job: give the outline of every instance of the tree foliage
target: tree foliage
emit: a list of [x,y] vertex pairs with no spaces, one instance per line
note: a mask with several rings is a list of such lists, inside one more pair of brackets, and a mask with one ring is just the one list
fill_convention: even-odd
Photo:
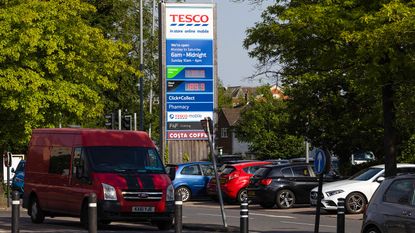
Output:
[[317,146],[325,146],[339,154],[349,155],[350,150],[360,146],[378,151],[383,147],[387,166],[387,175],[393,174],[393,167],[396,162],[395,158],[402,142],[408,139],[415,126],[408,117],[410,106],[414,104],[413,97],[407,98],[407,91],[414,86],[414,46],[415,8],[412,1],[399,0],[365,1],[350,0],[344,1],[305,1],[294,0],[290,1],[277,1],[262,14],[262,21],[249,30],[244,45],[250,49],[250,55],[257,58],[263,67],[274,67],[270,72],[282,77],[287,91],[290,97],[290,113],[295,121],[295,129]]
[[280,99],[274,99],[272,96],[268,86],[264,86],[258,90],[258,94],[262,97],[250,99],[250,103],[241,113],[241,117],[235,127],[236,136],[241,141],[249,143],[251,152],[255,154],[257,158],[261,159],[282,158],[287,158],[300,157],[305,154],[304,139],[291,134],[287,130],[288,116],[286,109],[286,105],[284,101]]
[[16,150],[22,149],[27,142],[32,129],[38,127],[56,127],[60,124],[83,124],[97,118],[102,117],[105,104],[102,97],[106,91],[117,89],[117,77],[130,77],[134,74],[140,75],[125,59],[130,48],[120,41],[105,38],[101,30],[90,26],[85,16],[94,12],[94,7],[79,0],[57,1],[2,1],[0,13],[0,121],[4,123],[0,125],[0,144],[3,148],[7,145]]
[[[158,26],[152,15],[158,13],[153,11],[153,5],[152,1],[143,1],[143,42],[144,46],[143,53],[143,77],[122,77],[117,80],[118,88],[105,93],[106,102],[105,111],[107,113],[122,109],[123,113],[137,113],[139,118],[140,104],[139,79],[143,78],[144,116],[144,129],[148,131],[151,124],[153,141],[159,139],[158,130],[160,107],[157,103],[157,96],[159,96],[158,70],[159,66],[158,53]],[[141,59],[140,42],[140,6],[138,1],[128,0],[121,1],[119,0],[85,0],[89,3],[95,6],[97,11],[91,14],[87,18],[92,26],[100,28],[107,38],[122,41],[130,45],[129,56],[124,58],[134,67],[139,68]],[[150,106],[151,90],[153,103]],[[152,110],[150,115],[150,107]],[[141,119],[137,119],[138,123]]]

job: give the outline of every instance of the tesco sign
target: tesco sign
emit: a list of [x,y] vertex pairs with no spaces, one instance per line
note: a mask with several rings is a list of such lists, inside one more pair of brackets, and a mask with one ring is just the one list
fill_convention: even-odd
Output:
[[207,15],[193,14],[195,15],[189,14],[170,14],[170,15],[172,22],[177,23],[188,23],[192,22],[199,23],[205,23],[209,21],[209,16]]
[[188,4],[170,3],[166,3],[165,14],[165,39],[186,39],[209,40],[213,40],[214,36],[214,25],[215,23],[213,5],[211,4]]

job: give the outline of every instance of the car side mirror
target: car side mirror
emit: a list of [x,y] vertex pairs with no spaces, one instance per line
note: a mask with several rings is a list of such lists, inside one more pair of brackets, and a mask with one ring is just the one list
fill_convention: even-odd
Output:
[[169,174],[168,175],[172,182],[175,178],[176,173],[176,169],[172,168],[170,169],[169,170]]
[[383,176],[381,176],[377,178],[376,181],[376,182],[380,183],[384,181],[385,179],[385,177]]

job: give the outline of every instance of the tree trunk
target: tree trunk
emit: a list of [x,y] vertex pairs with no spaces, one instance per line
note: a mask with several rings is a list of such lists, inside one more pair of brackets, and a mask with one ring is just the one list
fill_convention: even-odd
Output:
[[395,110],[393,101],[394,93],[393,86],[393,82],[385,84],[382,89],[383,110],[384,126],[384,151],[385,155],[384,159],[385,165],[385,177],[388,177],[396,175],[397,171],[396,167],[397,163],[396,158],[397,157],[396,152],[396,140],[395,117]]

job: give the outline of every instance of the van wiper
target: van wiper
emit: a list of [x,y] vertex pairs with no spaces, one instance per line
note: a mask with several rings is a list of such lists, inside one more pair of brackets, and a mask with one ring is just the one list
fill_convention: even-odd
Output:
[[115,171],[119,173],[126,173],[130,174],[131,173],[136,173],[140,171],[136,169],[121,169],[115,168],[117,169],[112,169]]

